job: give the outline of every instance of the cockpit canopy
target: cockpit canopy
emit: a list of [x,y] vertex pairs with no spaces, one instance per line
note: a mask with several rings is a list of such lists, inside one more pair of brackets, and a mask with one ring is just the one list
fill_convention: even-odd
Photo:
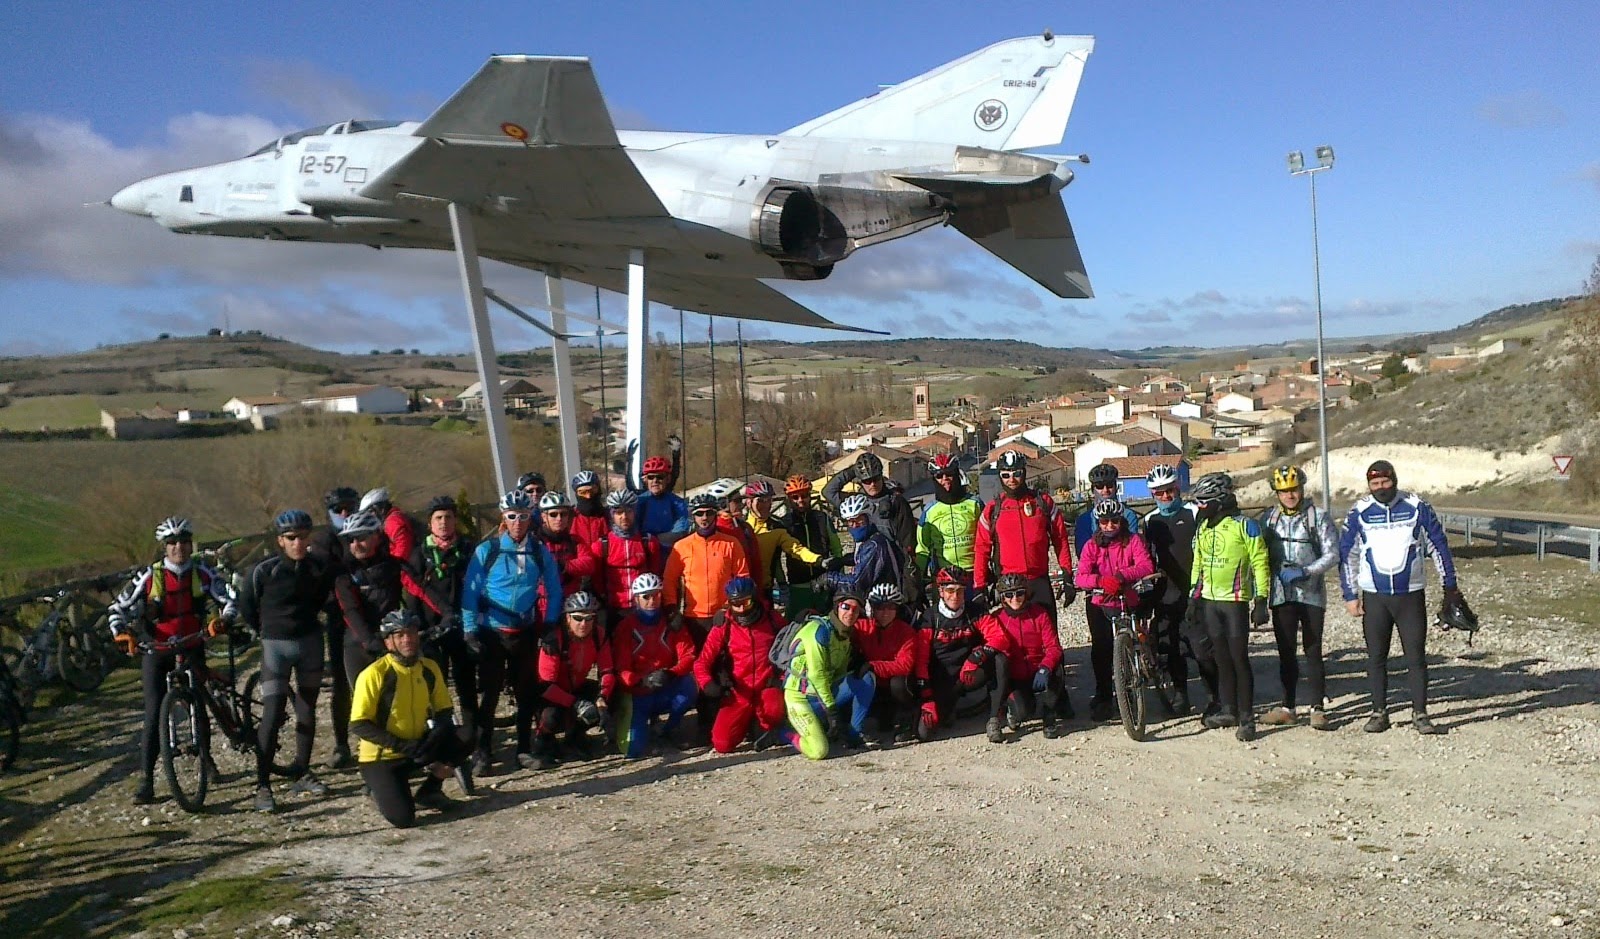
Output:
[[251,157],[282,149],[310,136],[355,134],[399,127],[406,122],[387,120],[351,120],[343,122],[323,125],[298,131],[272,141],[247,155]]

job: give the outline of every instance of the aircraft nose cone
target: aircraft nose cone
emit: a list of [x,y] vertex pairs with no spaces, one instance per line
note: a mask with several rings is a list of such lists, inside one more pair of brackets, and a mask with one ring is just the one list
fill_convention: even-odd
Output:
[[121,211],[138,216],[149,216],[147,208],[148,194],[144,182],[139,182],[128,186],[116,193],[110,200],[111,206]]

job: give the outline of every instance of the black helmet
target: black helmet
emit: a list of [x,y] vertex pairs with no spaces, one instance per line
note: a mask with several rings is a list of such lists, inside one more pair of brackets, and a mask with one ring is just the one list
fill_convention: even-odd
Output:
[[420,629],[420,620],[415,613],[403,607],[390,612],[384,616],[379,625],[379,632],[382,637],[388,637],[407,629]]
[[446,495],[441,495],[433,498],[428,504],[426,508],[425,517],[431,517],[435,512],[442,511],[456,512],[458,508],[457,504],[453,497]]
[[1001,575],[996,582],[996,593],[1001,594],[1020,589],[1027,589],[1028,579],[1022,574],[1011,573]]
[[343,505],[355,506],[359,503],[360,495],[357,491],[350,487],[338,487],[328,491],[325,495],[324,502],[326,509],[331,510]]
[[1117,483],[1119,476],[1118,470],[1109,463],[1101,463],[1089,469],[1088,478],[1091,486],[1100,486],[1113,485]]
[[525,489],[531,485],[536,484],[541,488],[548,488],[543,474],[531,471],[521,475],[518,479],[516,485],[516,489]]
[[1015,450],[1008,450],[1000,456],[997,462],[997,469],[1004,471],[1025,471],[1027,461],[1025,455]]
[[876,455],[870,452],[863,452],[857,459],[854,465],[855,477],[861,481],[879,478],[884,475],[884,468],[882,460]]
[[1464,598],[1458,593],[1447,594],[1441,607],[1436,616],[1436,623],[1446,630],[1455,629],[1470,633],[1476,632],[1479,628],[1479,619],[1470,608]]
[[1234,490],[1234,483],[1232,477],[1225,473],[1219,472],[1213,472],[1201,477],[1191,490],[1191,497],[1197,502],[1204,503],[1215,502],[1233,494]]

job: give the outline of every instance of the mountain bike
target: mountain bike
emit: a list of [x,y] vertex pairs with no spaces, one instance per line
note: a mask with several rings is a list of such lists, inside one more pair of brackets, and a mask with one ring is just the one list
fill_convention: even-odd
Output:
[[[1153,632],[1153,611],[1150,604],[1142,602],[1134,610],[1107,611],[1113,627],[1113,677],[1117,706],[1126,734],[1135,742],[1143,741],[1146,736],[1149,698],[1154,693],[1168,713],[1173,712],[1175,691],[1172,680],[1160,661]],[[1152,576],[1133,585],[1140,594],[1147,593],[1159,578]]]
[[4,660],[0,658],[0,772],[8,770],[15,760],[20,746],[20,728],[25,716],[24,708],[16,696],[16,685],[9,668]]
[[[211,748],[211,730],[216,729],[230,745],[223,757],[235,772],[254,772],[260,747],[258,730],[263,710],[259,669],[251,672],[241,687],[238,682],[237,644],[232,634],[227,637],[227,673],[220,672],[190,659],[200,651],[195,647],[181,648],[173,642],[151,642],[140,645],[143,652],[178,652],[180,663],[167,676],[167,689],[158,712],[161,760],[164,774],[176,801],[187,811],[200,813],[213,779],[222,775]],[[273,761],[271,769],[275,775],[290,776],[290,767]]]

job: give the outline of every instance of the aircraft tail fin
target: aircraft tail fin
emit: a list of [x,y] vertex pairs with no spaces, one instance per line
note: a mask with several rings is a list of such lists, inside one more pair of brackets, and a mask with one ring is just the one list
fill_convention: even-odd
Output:
[[787,136],[927,141],[1000,150],[1020,150],[1054,146],[1062,140],[1088,55],[1093,51],[1094,39],[1088,36],[1055,36],[1048,34],[1005,40],[786,131]]

